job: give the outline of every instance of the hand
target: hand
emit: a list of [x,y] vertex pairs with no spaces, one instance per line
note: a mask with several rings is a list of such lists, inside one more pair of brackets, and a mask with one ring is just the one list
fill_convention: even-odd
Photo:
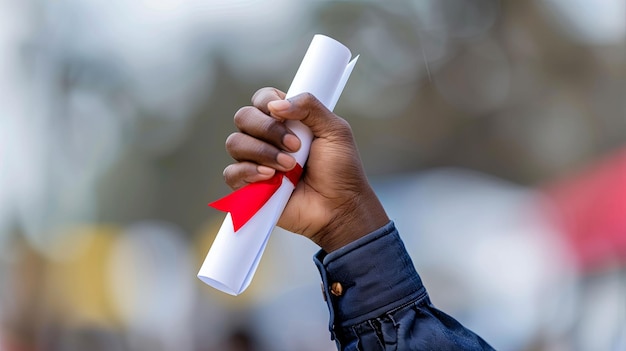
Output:
[[225,182],[233,189],[237,189],[249,183],[269,179],[277,171],[287,171],[295,167],[296,161],[289,153],[300,149],[300,140],[284,124],[284,120],[299,120],[310,128],[314,136],[302,178],[294,190],[277,225],[285,229],[306,236],[327,252],[331,252],[385,225],[389,220],[381,204],[368,182],[348,123],[327,109],[312,94],[302,94],[285,101],[283,92],[272,88],[262,88],[252,96],[252,106],[243,107],[234,116],[235,124],[239,131],[230,135],[226,142],[227,151],[237,162],[228,166],[224,171]]

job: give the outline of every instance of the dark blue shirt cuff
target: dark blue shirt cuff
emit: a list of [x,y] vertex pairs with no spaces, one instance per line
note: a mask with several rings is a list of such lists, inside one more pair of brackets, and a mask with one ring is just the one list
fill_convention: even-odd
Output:
[[[380,316],[415,300],[426,297],[426,291],[394,224],[391,220],[387,225],[329,254],[320,250],[313,258],[322,278],[323,290],[330,313],[330,327],[332,335],[334,327],[344,327],[360,323]],[[330,291],[334,283],[339,283],[341,287],[341,293],[338,297]]]

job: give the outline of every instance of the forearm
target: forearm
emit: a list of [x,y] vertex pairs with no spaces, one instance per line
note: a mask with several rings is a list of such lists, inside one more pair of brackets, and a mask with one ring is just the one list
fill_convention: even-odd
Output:
[[428,349],[437,344],[437,349],[462,350],[492,350],[489,346],[479,337],[433,306],[393,223],[389,222],[384,226],[365,236],[329,254],[321,250],[314,258],[323,280],[324,294],[327,300],[330,313],[330,329],[333,337],[336,338],[342,350],[354,350],[357,344],[371,346],[365,349],[386,350],[382,345],[389,345],[390,349]]

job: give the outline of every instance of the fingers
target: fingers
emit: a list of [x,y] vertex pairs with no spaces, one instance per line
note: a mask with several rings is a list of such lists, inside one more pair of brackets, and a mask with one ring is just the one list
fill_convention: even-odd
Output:
[[282,122],[269,116],[255,107],[248,106],[240,109],[234,116],[234,121],[237,128],[243,133],[250,136],[270,144],[279,149],[294,152],[298,150],[300,146],[300,141]]
[[253,96],[251,100],[253,106],[256,107],[268,115],[270,114],[269,110],[267,106],[270,101],[279,100],[283,100],[285,97],[285,93],[275,88],[269,87],[264,87],[266,88],[259,89]]
[[350,127],[347,122],[330,111],[311,94],[301,94],[284,101],[285,93],[273,88],[263,88],[256,92],[252,98],[253,106],[243,107],[234,116],[235,124],[240,132],[231,134],[226,141],[227,152],[238,162],[227,167],[224,171],[224,177],[228,185],[236,189],[249,183],[269,179],[276,171],[287,171],[296,166],[296,159],[287,152],[296,152],[301,147],[299,138],[283,123],[283,119],[300,120],[311,129],[314,135],[319,138],[328,138],[332,136],[351,145],[352,135]]
[[271,115],[277,118],[293,120],[299,120],[310,128],[315,136],[324,138],[333,135],[340,134],[343,136],[351,135],[351,129],[347,122],[330,111],[314,96],[309,93],[304,93],[285,100],[271,100],[268,104],[268,109]]
[[231,164],[225,168],[223,174],[226,184],[235,190],[244,186],[250,183],[266,180],[270,178],[274,175],[275,171],[274,169],[249,162],[239,162],[241,163]]
[[[256,92],[252,99],[253,106],[242,107],[234,116],[234,122],[240,132],[231,134],[226,141],[226,149],[233,158],[243,164],[249,163],[272,168],[282,171],[287,171],[293,168],[296,163],[295,159],[285,152],[296,152],[300,147],[300,140],[279,120],[268,115],[269,111],[267,107],[268,102],[284,98],[284,93],[274,88],[263,88]],[[245,173],[237,173],[231,176],[231,182],[236,185],[240,185],[240,179],[249,180],[241,175]],[[250,165],[240,167],[247,170]]]
[[242,133],[233,133],[226,139],[226,148],[231,157],[240,162],[251,162],[260,165],[269,167],[283,171],[287,171],[295,167],[296,161],[294,157],[282,151],[276,147],[268,143],[246,134]]

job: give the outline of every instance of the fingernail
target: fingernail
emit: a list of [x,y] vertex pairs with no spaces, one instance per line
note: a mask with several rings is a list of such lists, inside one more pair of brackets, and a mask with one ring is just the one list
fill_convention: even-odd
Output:
[[283,111],[288,110],[291,105],[291,103],[287,100],[275,100],[268,103],[268,108],[275,111]]
[[287,154],[283,153],[279,153],[276,158],[279,164],[287,169],[290,169],[294,167],[296,162],[294,158],[291,156]]
[[287,149],[288,150],[293,152],[297,151],[300,147],[300,141],[298,137],[292,134],[286,134],[283,138],[283,144]]
[[258,165],[257,168],[257,173],[261,174],[262,175],[273,175],[275,170],[272,168],[266,166]]

